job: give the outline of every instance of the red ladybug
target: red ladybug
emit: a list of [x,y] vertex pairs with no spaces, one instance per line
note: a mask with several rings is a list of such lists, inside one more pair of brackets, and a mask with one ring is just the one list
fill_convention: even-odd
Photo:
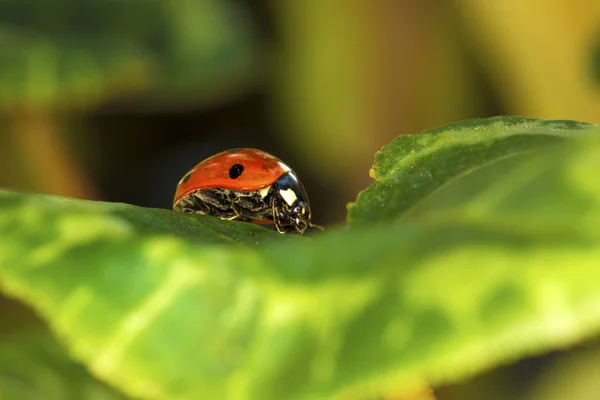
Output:
[[324,229],[311,223],[311,212],[307,195],[296,175],[289,167],[276,157],[260,150],[247,148],[224,151],[212,156],[198,164],[182,178],[177,187],[173,203],[173,209],[179,212],[196,213],[214,215],[224,219],[274,224],[280,233],[293,232],[304,233],[308,226]]

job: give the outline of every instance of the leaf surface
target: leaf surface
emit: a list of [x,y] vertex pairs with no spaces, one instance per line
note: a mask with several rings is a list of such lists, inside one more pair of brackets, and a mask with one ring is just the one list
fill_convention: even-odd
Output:
[[[518,146],[493,160],[486,159],[488,146],[475,147],[469,154],[488,160],[476,168],[471,164],[410,208],[399,206],[389,222],[352,229],[330,229],[310,237],[283,235],[247,224],[136,207],[3,192],[0,196],[0,270],[4,291],[33,305],[73,353],[97,375],[132,395],[151,398],[306,399],[373,395],[417,387],[425,381],[433,385],[465,378],[484,369],[570,344],[600,332],[600,185],[600,131],[573,123],[530,123],[529,127],[544,138],[579,136],[565,143],[549,146],[544,142],[540,151],[522,151],[536,146]],[[388,152],[378,157],[380,181],[394,178],[398,172]],[[488,136],[485,122],[462,127]],[[446,169],[453,158],[432,168]],[[519,135],[534,135],[521,125]],[[425,176],[416,170],[414,180]],[[448,138],[450,149],[458,145]]]
[[414,135],[401,135],[375,155],[374,165],[369,174],[376,180],[370,187],[360,193],[356,201],[348,205],[348,223],[352,226],[361,226],[385,222],[400,217],[413,206],[440,187],[463,174],[487,164],[515,154],[535,150],[559,143],[583,130],[595,127],[595,125],[571,121],[540,120],[517,117],[494,117],[496,118],[467,120]]

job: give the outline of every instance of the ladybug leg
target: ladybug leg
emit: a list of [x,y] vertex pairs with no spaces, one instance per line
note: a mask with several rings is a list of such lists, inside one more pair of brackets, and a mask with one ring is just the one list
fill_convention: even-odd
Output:
[[237,197],[231,200],[231,208],[235,214],[235,215],[229,217],[225,217],[221,219],[228,220],[243,219],[243,214],[241,210],[239,209],[238,204],[240,199],[241,198]]
[[203,199],[201,194],[197,193],[193,193],[189,195],[182,198],[178,203],[173,206],[175,211],[190,213],[209,214],[211,213],[211,209],[208,203]]
[[229,221],[237,219],[242,217],[242,213],[241,212],[233,202],[232,201],[231,207],[235,214],[229,217],[222,217],[223,220],[229,220]]
[[325,228],[319,225],[314,224],[310,222],[309,221],[308,226],[311,227],[316,228],[322,231],[326,230],[325,229]]
[[200,197],[196,195],[194,195],[193,197],[192,195],[192,200],[197,209],[200,210],[201,215],[202,214],[210,214],[210,208],[206,202]]
[[279,233],[284,234],[286,233],[282,226],[277,208],[275,198],[273,197],[271,202],[271,206],[273,215],[273,220],[276,228]]

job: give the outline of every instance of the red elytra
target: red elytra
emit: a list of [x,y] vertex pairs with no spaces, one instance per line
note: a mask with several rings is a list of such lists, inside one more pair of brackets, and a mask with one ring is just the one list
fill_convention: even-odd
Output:
[[311,223],[311,213],[307,195],[294,172],[278,158],[258,149],[245,148],[225,151],[208,158],[198,164],[182,178],[177,187],[173,203],[174,211],[214,215],[224,219],[274,224],[278,231],[282,233],[293,231],[302,233],[310,226],[322,228]]
[[[272,184],[285,173],[292,170],[276,157],[261,150],[249,148],[242,148],[225,151],[211,156],[198,164],[182,178],[177,187],[174,200],[175,203],[184,196],[195,190],[213,188],[220,188],[245,191],[261,189]],[[231,179],[230,172],[231,166],[239,164],[244,167],[243,173],[236,179]]]

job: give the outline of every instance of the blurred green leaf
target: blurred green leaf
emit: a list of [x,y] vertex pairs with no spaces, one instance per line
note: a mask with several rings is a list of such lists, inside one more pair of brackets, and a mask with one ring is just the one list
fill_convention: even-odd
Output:
[[595,125],[571,121],[541,120],[517,117],[497,117],[495,118],[468,120],[424,132],[417,135],[402,135],[377,153],[371,175],[376,180],[369,188],[360,193],[355,202],[348,205],[348,221],[350,225],[361,226],[387,222],[391,219],[400,217],[418,202],[445,184],[465,173],[510,155],[533,150],[561,142],[566,138],[583,129],[594,127]]
[[[402,221],[348,230],[331,230],[311,238],[277,234],[252,225],[127,206],[3,192],[0,196],[0,271],[4,291],[34,306],[75,355],[99,376],[133,396],[170,399],[205,398],[315,399],[341,395],[359,396],[393,392],[427,382],[433,385],[460,379],[495,365],[564,346],[600,332],[600,246],[600,132],[572,122],[529,122],[519,126],[525,139],[532,130],[547,139],[560,127],[557,137],[568,137],[570,128],[581,137],[537,152],[523,152],[524,146],[514,145],[494,162],[477,163],[416,206]],[[487,137],[489,121],[464,123],[462,132]],[[394,176],[392,155],[380,155],[380,176]],[[469,159],[487,159],[488,146],[472,147]],[[432,146],[431,153],[446,154],[444,145]],[[414,180],[429,178],[416,167]],[[448,158],[436,168],[446,168],[454,162]],[[494,123],[510,127],[511,118]],[[448,148],[457,149],[457,141],[447,141]],[[248,233],[255,229],[257,238],[248,240]],[[440,128],[439,137],[451,135]]]
[[139,95],[136,100],[171,100],[182,97],[198,100],[208,100],[221,97],[246,85],[256,72],[258,52],[257,32],[240,4],[216,0],[183,0],[179,1],[143,0],[99,2],[94,0],[60,0],[49,3],[35,0],[0,0],[0,107],[5,109],[21,104],[37,105],[86,106],[105,99]]
[[46,330],[32,332],[28,332],[0,342],[0,399],[5,400],[102,400],[125,400],[126,397],[91,377],[83,366],[77,364],[70,360],[61,347]]

